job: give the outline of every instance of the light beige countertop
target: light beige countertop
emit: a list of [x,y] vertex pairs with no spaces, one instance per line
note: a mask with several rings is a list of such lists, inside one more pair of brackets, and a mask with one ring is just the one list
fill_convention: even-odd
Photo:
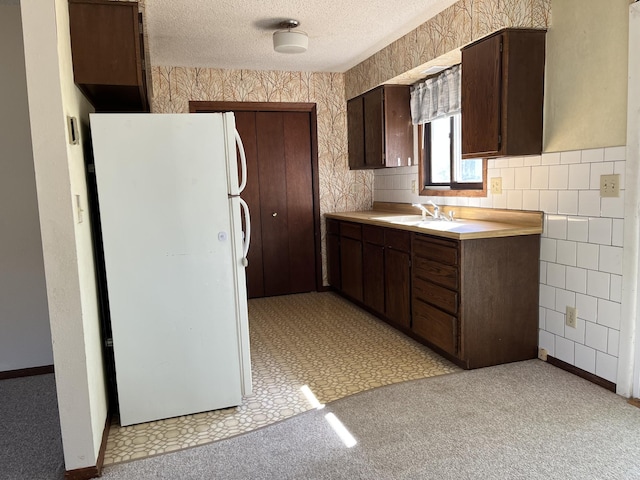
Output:
[[442,206],[440,212],[447,217],[451,210],[454,214],[455,221],[435,220],[428,216],[423,220],[419,209],[408,204],[402,204],[375,202],[372,210],[351,212],[327,213],[325,217],[340,220],[392,228],[460,240],[541,234],[543,230],[543,212],[490,209],[473,207]]

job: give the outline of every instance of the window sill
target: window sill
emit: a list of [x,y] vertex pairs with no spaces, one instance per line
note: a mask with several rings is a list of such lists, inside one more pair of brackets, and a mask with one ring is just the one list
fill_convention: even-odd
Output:
[[486,186],[482,189],[465,190],[459,189],[451,189],[447,187],[436,187],[430,188],[426,187],[422,189],[419,193],[420,196],[435,196],[468,197],[487,197],[487,191]]

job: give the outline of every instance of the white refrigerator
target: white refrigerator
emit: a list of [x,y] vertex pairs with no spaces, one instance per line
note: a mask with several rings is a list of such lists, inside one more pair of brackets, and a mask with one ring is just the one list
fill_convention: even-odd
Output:
[[[250,237],[249,209],[239,196],[246,183],[246,164],[233,113],[213,114],[90,114],[90,121],[115,365],[120,421],[122,426],[239,405],[243,396],[252,394],[245,270]],[[237,151],[241,159],[239,173]]]

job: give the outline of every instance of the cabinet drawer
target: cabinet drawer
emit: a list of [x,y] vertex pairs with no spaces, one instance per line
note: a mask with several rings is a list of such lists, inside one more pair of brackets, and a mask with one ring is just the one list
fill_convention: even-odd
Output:
[[444,350],[445,351],[454,355],[458,355],[458,339],[457,318],[448,314],[420,301],[415,301],[414,308],[412,330],[418,335]]
[[411,234],[406,231],[386,229],[384,233],[385,246],[388,247],[406,252],[411,252]]
[[328,234],[332,234],[339,235],[340,233],[340,222],[334,219],[327,218],[326,223],[326,230]]
[[447,265],[420,257],[415,257],[414,259],[413,268],[414,276],[418,278],[425,279],[454,290],[457,290],[459,286],[458,275],[458,268],[451,265]]
[[429,240],[416,235],[414,237],[413,250],[414,256],[435,260],[450,265],[458,265],[458,251],[457,244],[448,242]]
[[458,310],[458,293],[420,278],[414,278],[413,287],[413,294],[414,298],[427,302],[440,308],[452,314],[457,314]]
[[378,227],[369,225],[362,225],[362,236],[364,241],[375,245],[384,246],[384,230],[382,227]]
[[346,237],[358,240],[361,240],[362,234],[361,225],[359,224],[344,222],[340,222],[340,233],[342,237]]

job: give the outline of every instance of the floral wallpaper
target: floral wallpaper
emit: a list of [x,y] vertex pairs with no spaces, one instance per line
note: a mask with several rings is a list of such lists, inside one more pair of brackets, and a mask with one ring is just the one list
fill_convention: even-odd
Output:
[[[547,28],[550,20],[551,0],[460,0],[415,29],[346,72],[345,77],[346,98],[352,98],[384,83],[400,83],[393,80],[402,75],[403,83],[413,83],[420,79],[420,66],[458,49],[463,46],[504,27]],[[405,73],[415,70],[416,78],[406,78]]]

